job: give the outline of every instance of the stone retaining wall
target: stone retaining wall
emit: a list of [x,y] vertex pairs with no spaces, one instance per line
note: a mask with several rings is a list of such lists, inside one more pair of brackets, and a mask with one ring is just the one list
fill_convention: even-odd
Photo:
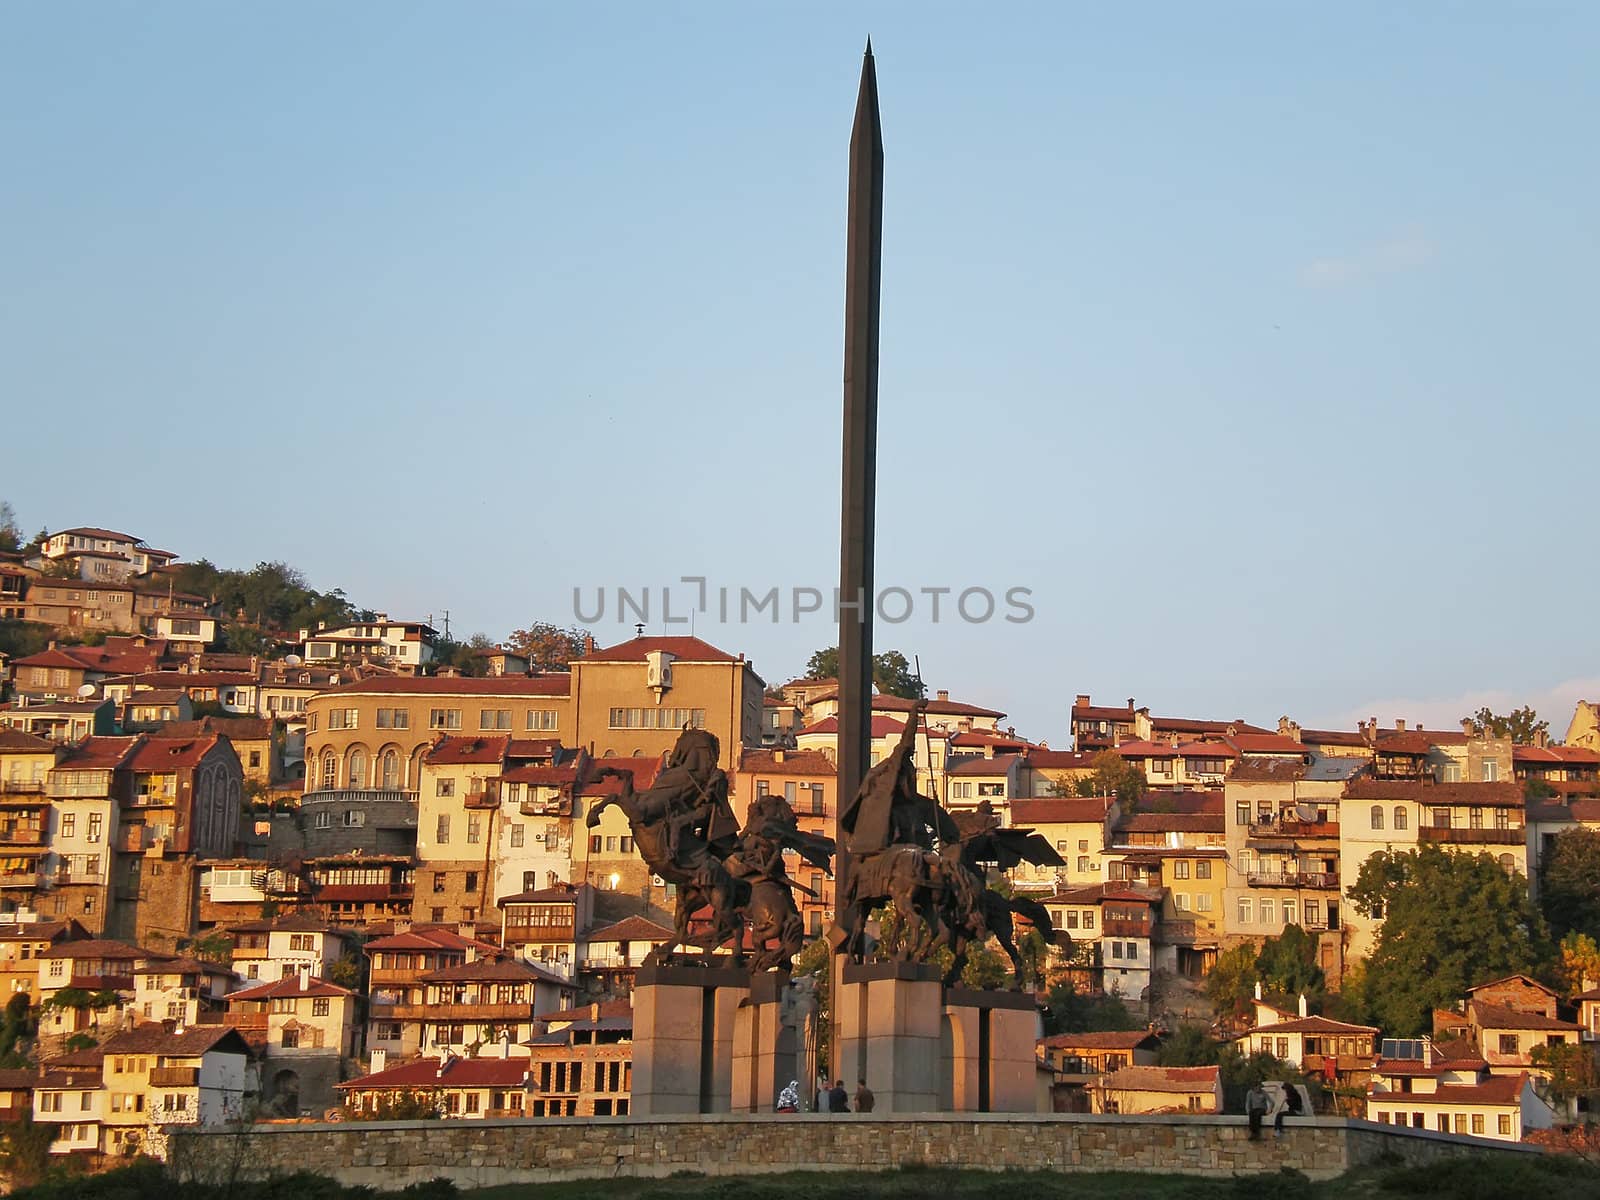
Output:
[[1326,1117],[1290,1122],[1281,1141],[1266,1130],[1260,1142],[1249,1142],[1244,1117],[954,1114],[883,1116],[765,1115],[314,1124],[259,1127],[245,1133],[187,1128],[172,1140],[171,1166],[183,1178],[262,1177],[308,1170],[343,1182],[392,1188],[443,1176],[465,1187],[614,1176],[660,1177],[680,1171],[733,1175],[821,1169],[893,1169],[908,1163],[979,1169],[1132,1170],[1218,1176],[1293,1168],[1321,1180],[1356,1166],[1394,1158],[1415,1164],[1462,1153],[1499,1154],[1539,1153],[1534,1147]]

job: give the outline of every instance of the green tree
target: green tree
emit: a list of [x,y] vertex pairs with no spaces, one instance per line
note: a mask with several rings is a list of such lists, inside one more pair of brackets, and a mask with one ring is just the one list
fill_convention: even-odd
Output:
[[1454,853],[1429,845],[1414,851],[1383,851],[1368,857],[1348,897],[1359,909],[1384,918],[1367,965],[1366,992],[1376,1022],[1393,1036],[1416,1036],[1430,1029],[1432,1009],[1454,1002],[1472,985],[1514,973],[1541,974],[1553,955],[1544,920],[1529,898],[1526,881],[1520,874],[1507,874],[1489,855]]
[[1223,1048],[1204,1025],[1196,1023],[1185,1023],[1179,1025],[1163,1042],[1157,1057],[1158,1066],[1185,1067],[1213,1065],[1218,1062]]
[[1549,844],[1540,873],[1540,894],[1542,910],[1555,936],[1562,937],[1575,930],[1600,940],[1600,832],[1580,826],[1557,835]]
[[28,1110],[19,1119],[0,1122],[0,1168],[8,1178],[13,1190],[29,1187],[43,1182],[51,1165],[50,1147],[61,1127],[57,1123],[35,1122],[32,1111]]
[[527,657],[531,671],[558,672],[565,671],[571,660],[583,654],[589,631],[580,627],[561,627],[548,622],[535,621],[525,628],[514,630],[505,642],[507,648]]
[[1503,716],[1494,713],[1486,706],[1462,720],[1471,722],[1476,734],[1509,739],[1515,744],[1524,745],[1532,744],[1540,734],[1548,734],[1549,722],[1538,718],[1537,713],[1529,706],[1522,706]]
[[1242,943],[1219,953],[1206,980],[1206,994],[1219,1018],[1239,1018],[1250,1011],[1255,986],[1260,978],[1257,965],[1259,954],[1255,947],[1248,943]]
[[1533,1047],[1529,1055],[1530,1062],[1547,1073],[1547,1089],[1550,1097],[1561,1102],[1595,1096],[1600,1090],[1600,1075],[1597,1070],[1595,1057],[1590,1047],[1582,1044],[1554,1043]]
[[1100,751],[1091,761],[1091,774],[1077,779],[1073,786],[1076,795],[1083,797],[1096,796],[1114,796],[1127,811],[1136,808],[1148,793],[1148,784],[1142,768],[1125,760],[1114,748]]
[[[817,1027],[817,1062],[819,1071],[825,1071],[830,1060],[831,1028],[831,986],[832,952],[826,937],[818,937],[805,945],[794,960],[791,975],[796,980],[806,976],[812,980],[813,994],[816,1001]],[[800,1081],[808,1086],[811,1081]]]
[[[909,699],[918,699],[926,696],[926,689],[921,680],[913,673],[911,665],[905,654],[898,650],[887,650],[873,656],[873,682],[880,693]],[[806,664],[806,677],[816,679],[837,678],[839,671],[838,646],[816,650]]]
[[190,940],[185,952],[202,961],[221,964],[231,964],[234,945],[232,937],[225,930],[205,933]]
[[16,551],[22,548],[22,530],[17,521],[14,508],[7,500],[0,500],[0,551]]
[[1561,978],[1563,994],[1569,997],[1593,987],[1600,986],[1600,945],[1592,936],[1575,930],[1568,932],[1559,945],[1559,973]]
[[1313,999],[1320,998],[1325,986],[1324,974],[1317,962],[1317,941],[1296,924],[1286,925],[1281,935],[1265,940],[1257,959],[1256,970],[1264,988],[1278,994],[1291,996],[1304,994]]
[[1093,995],[1078,991],[1070,980],[1061,980],[1050,988],[1045,1002],[1045,1018],[1047,1029],[1052,1033],[1129,1031],[1144,1028],[1146,1024],[1117,997],[1104,994]]

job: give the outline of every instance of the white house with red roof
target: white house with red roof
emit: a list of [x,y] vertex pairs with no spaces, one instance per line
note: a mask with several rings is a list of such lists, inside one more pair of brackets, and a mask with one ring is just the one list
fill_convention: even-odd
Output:
[[1519,1142],[1529,1130],[1548,1128],[1557,1123],[1556,1113],[1539,1095],[1528,1072],[1491,1076],[1487,1064],[1459,1042],[1449,1049],[1427,1038],[1383,1042],[1384,1054],[1373,1065],[1366,1100],[1367,1120],[1456,1135]]
[[341,1077],[341,1065],[357,1055],[356,993],[326,980],[306,974],[294,974],[232,993],[227,999],[227,1022],[261,1050],[264,1061],[260,1071],[263,1099],[272,1113],[286,1117],[318,1113],[338,1102],[334,1088]]

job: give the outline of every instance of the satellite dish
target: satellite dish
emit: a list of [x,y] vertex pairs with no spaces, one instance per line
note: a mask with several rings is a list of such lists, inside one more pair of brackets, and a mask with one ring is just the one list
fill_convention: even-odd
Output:
[[86,683],[77,688],[77,693],[80,697],[87,698],[92,697],[97,690],[95,686],[91,684]]
[[302,660],[300,656],[296,654],[289,654],[283,660],[286,666],[295,667],[301,665]]

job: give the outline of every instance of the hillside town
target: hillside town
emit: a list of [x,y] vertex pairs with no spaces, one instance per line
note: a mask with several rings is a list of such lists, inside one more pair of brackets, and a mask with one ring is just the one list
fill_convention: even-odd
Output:
[[[48,1154],[96,1169],[141,1153],[161,1157],[173,1125],[248,1120],[622,1116],[630,1111],[633,972],[671,936],[675,889],[645,866],[615,794],[649,785],[684,728],[714,735],[736,814],[780,795],[804,830],[830,835],[837,819],[838,680],[764,677],[742,648],[644,632],[604,646],[581,630],[547,643],[454,644],[428,620],[345,608],[300,628],[230,604],[176,553],[110,529],[81,526],[0,553],[0,674],[0,993],[1,1119],[49,1125]],[[1302,1089],[1318,1110],[1468,1137],[1533,1140],[1590,1120],[1600,1032],[1600,702],[1581,702],[1557,732],[1530,712],[1471,714],[1444,730],[1392,715],[1336,730],[1208,712],[1167,716],[1158,699],[1062,696],[1060,737],[1032,741],[994,710],[916,681],[873,699],[873,763],[915,726],[916,787],[957,817],[1038,833],[1062,865],[1020,865],[989,883],[1039,903],[1064,937],[1021,939],[1031,989],[1045,1009],[1035,1068],[1043,1112],[1241,1112],[1247,1089]],[[820,947],[835,910],[831,876],[792,862],[807,940]],[[995,986],[993,948],[967,964],[972,986]],[[826,955],[806,953],[795,968],[826,973]]]

